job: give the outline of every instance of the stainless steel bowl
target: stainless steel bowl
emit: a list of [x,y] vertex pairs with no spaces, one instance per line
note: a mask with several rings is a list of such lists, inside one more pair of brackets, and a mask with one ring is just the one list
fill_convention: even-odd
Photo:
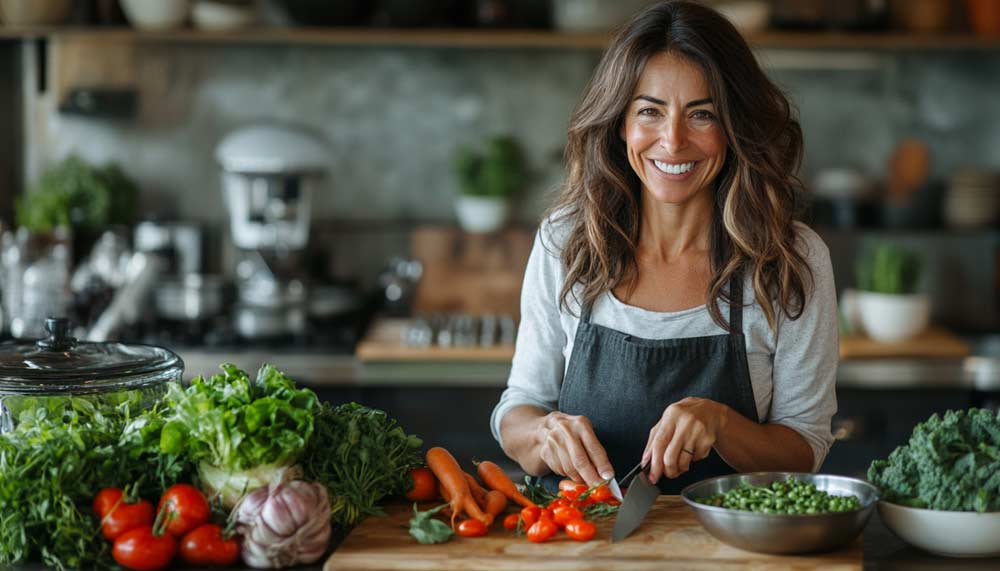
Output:
[[[721,541],[745,550],[765,553],[782,554],[830,551],[848,543],[858,536],[866,524],[879,497],[879,491],[875,486],[863,480],[849,477],[806,473],[776,472],[757,472],[716,477],[690,485],[682,491],[682,498],[693,509],[698,520],[709,533]],[[817,489],[833,494],[842,495],[853,494],[859,498],[861,509],[846,512],[817,514],[768,514],[717,507],[698,503],[697,499],[704,499],[718,493],[724,493],[743,484],[762,486],[791,479],[813,483]]]

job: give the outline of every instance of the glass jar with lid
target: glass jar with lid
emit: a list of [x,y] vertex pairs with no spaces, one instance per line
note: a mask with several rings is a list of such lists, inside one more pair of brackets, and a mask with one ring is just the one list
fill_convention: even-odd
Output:
[[134,411],[150,407],[165,395],[169,383],[182,381],[183,361],[170,350],[154,346],[113,342],[80,342],[70,336],[70,322],[62,318],[48,318],[44,324],[49,336],[40,340],[0,345],[0,433],[12,431],[24,411],[43,407],[55,414],[72,404],[74,399],[83,399],[99,405],[116,406],[128,403]]

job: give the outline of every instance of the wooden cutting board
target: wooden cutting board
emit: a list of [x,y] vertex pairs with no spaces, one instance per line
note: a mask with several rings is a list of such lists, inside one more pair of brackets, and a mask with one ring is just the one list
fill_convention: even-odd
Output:
[[921,333],[907,340],[896,342],[880,342],[861,334],[848,335],[840,337],[840,359],[891,358],[914,358],[959,359],[970,355],[970,347],[964,340],[947,330],[939,327],[930,327]]
[[837,552],[804,556],[779,556],[748,552],[721,543],[706,532],[696,520],[694,513],[678,496],[661,496],[640,528],[625,540],[614,545],[610,541],[613,517],[600,521],[597,538],[589,542],[575,542],[561,533],[555,540],[538,545],[496,526],[486,538],[454,538],[450,542],[434,545],[420,545],[408,535],[408,521],[412,514],[412,506],[396,505],[388,507],[386,517],[368,519],[355,528],[325,564],[324,571],[393,571],[397,570],[484,571],[548,571],[649,570],[678,569],[704,571],[747,569],[760,571],[811,570],[861,571],[863,558],[861,538]]

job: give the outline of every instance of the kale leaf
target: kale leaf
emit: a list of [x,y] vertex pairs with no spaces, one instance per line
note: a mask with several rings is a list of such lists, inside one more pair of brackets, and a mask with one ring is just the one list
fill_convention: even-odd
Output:
[[886,460],[875,460],[869,468],[868,479],[883,490],[885,500],[907,506],[952,511],[1000,511],[1000,414],[989,410],[972,408],[968,410],[948,411],[942,417],[936,414],[915,427],[908,443],[895,449]]

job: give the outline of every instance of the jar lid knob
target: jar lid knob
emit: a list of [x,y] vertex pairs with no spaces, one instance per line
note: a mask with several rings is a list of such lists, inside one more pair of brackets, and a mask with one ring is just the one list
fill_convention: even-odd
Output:
[[48,338],[37,340],[36,345],[39,349],[55,351],[64,351],[75,346],[77,342],[76,338],[70,336],[71,324],[68,318],[62,317],[48,317],[45,322],[45,328],[49,334]]

